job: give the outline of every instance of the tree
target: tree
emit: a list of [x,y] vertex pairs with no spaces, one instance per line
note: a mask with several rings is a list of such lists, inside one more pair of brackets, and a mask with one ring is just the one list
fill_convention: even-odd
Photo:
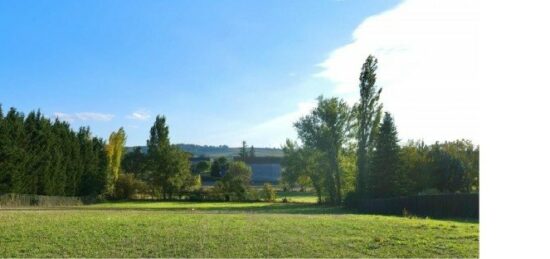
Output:
[[359,86],[360,90],[360,102],[355,108],[357,119],[357,157],[356,161],[357,165],[357,170],[356,191],[361,197],[367,189],[368,173],[368,163],[369,157],[373,150],[376,133],[381,115],[382,105],[378,103],[382,89],[376,86],[376,80],[377,60],[374,56],[369,55],[362,67],[361,73],[359,78],[360,82]]
[[249,151],[249,156],[250,158],[254,158],[256,157],[255,152],[254,146],[252,145]]
[[251,168],[242,161],[237,161],[229,164],[228,172],[223,176],[221,180],[216,183],[216,189],[222,193],[226,196],[226,200],[231,200],[233,196],[235,200],[246,200],[246,194],[249,190],[251,177],[252,173]]
[[297,143],[288,139],[287,139],[284,146],[282,148],[283,154],[283,158],[281,162],[282,170],[281,174],[282,180],[287,185],[291,188],[298,184],[298,180],[302,173],[303,160],[302,162],[299,152],[299,148]]
[[239,155],[242,161],[246,161],[247,157],[248,159],[248,154],[246,141],[242,141],[242,146],[240,150]]
[[150,171],[149,182],[161,195],[163,199],[167,199],[171,198],[182,190],[188,187],[187,184],[194,182],[189,180],[192,177],[190,164],[189,160],[190,154],[183,151],[175,146],[170,146],[169,135],[169,130],[166,124],[166,117],[158,115],[150,131],[150,137],[147,142],[148,150],[148,171]]
[[433,187],[442,192],[449,192],[453,193],[458,192],[471,192],[472,181],[469,177],[465,164],[468,164],[468,159],[460,156],[463,155],[460,150],[463,143],[458,142],[452,143],[446,142],[442,144],[436,142],[433,146],[429,154],[431,166],[431,173],[433,180]]
[[26,194],[53,195],[65,195],[69,196],[82,195],[98,195],[105,186],[106,156],[102,139],[92,137],[88,128],[81,128],[78,133],[70,129],[70,125],[57,119],[53,121],[47,118],[39,111],[32,111],[26,116],[12,107],[5,116],[0,106],[0,192],[10,192]]
[[98,195],[105,192],[105,188],[107,185],[107,180],[108,160],[106,155],[105,144],[103,140],[92,136],[89,127],[81,127],[78,133],[78,137],[81,144],[80,154],[81,158],[81,170],[79,192],[80,196]]
[[464,171],[463,174],[462,186],[458,188],[459,191],[464,192],[479,191],[479,146],[474,146],[471,141],[462,139],[463,140],[447,141],[440,145],[438,145],[441,149],[447,153],[454,159],[459,160]]
[[51,145],[49,121],[45,119],[40,111],[37,112],[31,111],[26,118],[24,123],[25,135],[25,139],[24,146],[26,150],[25,159],[25,171],[22,176],[25,182],[24,185],[19,185],[21,193],[46,195],[46,194],[53,191],[53,187],[49,186],[46,186],[46,182],[50,185],[54,185],[53,173],[50,169],[51,163],[50,154]]
[[372,170],[369,174],[367,185],[367,190],[370,197],[375,198],[393,197],[401,195],[406,192],[406,180],[400,169],[400,159],[399,154],[400,148],[398,144],[397,131],[394,124],[392,116],[386,112],[380,130],[376,143],[376,148],[373,155],[372,164]]
[[325,99],[321,95],[318,99],[318,105],[312,112],[295,123],[299,137],[303,142],[305,147],[316,149],[322,154],[323,158],[327,163],[327,167],[322,167],[324,187],[328,193],[328,201],[331,203],[340,203],[342,200],[342,182],[341,167],[339,158],[341,154],[342,148],[349,140],[351,125],[351,111],[344,101],[337,98]]
[[29,180],[27,174],[27,154],[26,145],[25,118],[23,114],[16,111],[16,109],[12,107],[8,112],[4,120],[5,126],[7,129],[8,142],[6,147],[7,153],[7,158],[4,164],[4,169],[8,173],[5,177],[9,183],[10,187],[8,188],[11,192],[18,193],[28,193],[35,188],[28,185],[35,184]]
[[349,193],[354,193],[356,189],[357,168],[356,158],[357,160],[356,153],[356,147],[355,143],[350,143],[350,145],[343,147],[339,157],[339,161],[341,169],[342,179],[342,188],[343,198],[351,194]]
[[210,168],[210,176],[214,178],[218,178],[223,176],[226,172],[229,166],[227,158],[223,157],[218,157],[220,158],[215,159],[212,164]]
[[401,171],[406,175],[408,188],[407,193],[413,195],[420,193],[423,191],[433,187],[433,182],[430,170],[429,156],[428,158],[429,147],[421,141],[416,142],[410,141],[400,148],[400,159]]
[[134,174],[137,178],[142,179],[147,179],[146,175],[145,175],[147,167],[147,158],[143,151],[141,147],[137,147],[130,152],[126,153],[122,162],[121,167],[125,173],[130,174]]
[[199,174],[205,172],[209,171],[210,169],[210,162],[208,161],[201,161],[197,163],[195,167],[195,173]]
[[8,128],[9,126],[7,122],[5,122],[4,116],[1,104],[0,105],[0,193],[7,192],[11,191],[11,174],[7,169],[9,161],[8,159],[9,155],[9,149],[11,148],[9,145],[10,142],[8,136]]
[[106,146],[107,155],[108,163],[108,169],[107,186],[106,190],[109,195],[114,195],[115,186],[119,176],[120,172],[122,159],[124,155],[124,150],[125,146],[126,136],[124,129],[122,127],[116,132],[110,134],[109,141]]
[[314,148],[308,147],[306,146],[299,149],[298,153],[299,157],[302,162],[302,173],[298,179],[304,187],[303,183],[310,181],[317,195],[318,203],[322,203],[326,200],[327,192],[326,170],[328,166],[328,162],[322,152]]
[[163,175],[165,177],[163,185],[164,198],[168,198],[170,199],[175,195],[187,190],[191,187],[196,186],[196,178],[200,178],[200,176],[193,176],[191,173],[191,167],[189,159],[191,155],[174,146],[171,146],[168,151],[168,152],[162,160],[165,164],[164,169],[166,170]]
[[147,167],[150,172],[149,179],[148,179],[153,188],[160,192],[163,198],[166,199],[168,194],[168,169],[169,165],[167,163],[170,156],[170,151],[169,130],[166,124],[166,118],[163,116],[157,115],[154,124],[150,130],[150,137],[147,141],[148,155],[148,165]]

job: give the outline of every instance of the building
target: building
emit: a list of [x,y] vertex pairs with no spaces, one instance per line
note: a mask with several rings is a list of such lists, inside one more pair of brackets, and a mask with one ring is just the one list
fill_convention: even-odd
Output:
[[[247,158],[244,162],[251,167],[252,173],[252,177],[251,182],[256,185],[270,182],[268,183],[277,184],[281,179],[281,165],[282,157],[253,157],[251,158]],[[234,157],[234,161],[242,161],[241,157]]]

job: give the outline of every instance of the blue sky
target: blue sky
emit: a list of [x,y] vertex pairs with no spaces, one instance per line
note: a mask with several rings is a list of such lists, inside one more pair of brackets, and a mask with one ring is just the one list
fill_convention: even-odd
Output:
[[[398,1],[319,1],[315,0],[293,1],[215,1],[0,1],[0,101],[5,109],[12,106],[25,113],[38,108],[52,118],[59,117],[69,121],[75,128],[88,124],[94,133],[104,138],[122,125],[128,133],[127,145],[144,145],[156,114],[166,114],[173,143],[187,143],[237,146],[242,139],[256,146],[279,146],[286,137],[295,137],[292,122],[311,109],[313,99],[320,95],[333,95],[352,100],[356,91],[342,91],[339,69],[353,72],[352,78],[358,78],[356,62],[338,63],[338,50],[361,40],[357,33],[363,23],[405,5]],[[351,54],[351,58],[363,61],[367,54],[360,51]],[[403,136],[414,138],[427,133],[420,131],[417,135]],[[385,51],[377,47],[372,52]]]

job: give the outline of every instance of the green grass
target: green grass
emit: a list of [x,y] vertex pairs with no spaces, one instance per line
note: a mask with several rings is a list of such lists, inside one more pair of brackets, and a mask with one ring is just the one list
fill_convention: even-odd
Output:
[[277,193],[277,201],[282,201],[285,197],[289,202],[300,203],[317,203],[318,199],[316,195],[314,193],[308,192],[282,192],[282,191]]
[[311,204],[255,203],[202,203],[180,202],[117,202],[78,207],[47,209],[0,210],[0,257],[478,257],[478,223],[472,222],[407,218],[400,217],[352,214],[340,208],[320,206]]

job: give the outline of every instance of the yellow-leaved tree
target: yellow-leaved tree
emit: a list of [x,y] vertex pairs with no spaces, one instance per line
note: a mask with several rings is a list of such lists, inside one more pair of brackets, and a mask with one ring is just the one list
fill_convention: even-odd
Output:
[[108,143],[106,145],[106,149],[108,162],[108,166],[107,185],[106,191],[108,195],[113,195],[116,183],[120,174],[121,162],[124,155],[124,149],[126,138],[125,130],[121,127],[118,131],[111,133]]

